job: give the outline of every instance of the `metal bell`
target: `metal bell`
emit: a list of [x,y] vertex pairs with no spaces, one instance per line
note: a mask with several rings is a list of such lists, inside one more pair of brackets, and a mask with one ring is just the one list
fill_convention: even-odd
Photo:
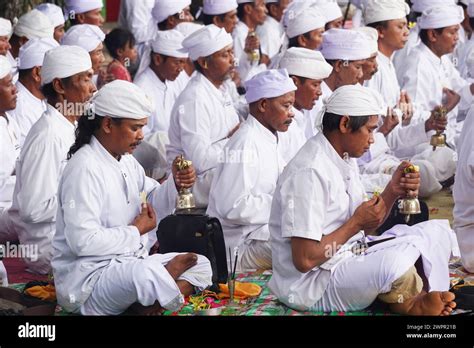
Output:
[[400,200],[399,205],[399,210],[401,214],[405,215],[405,220],[408,224],[410,217],[412,215],[420,214],[421,212],[420,204],[418,199],[416,198],[405,198]]
[[181,189],[179,193],[176,204],[176,210],[192,209],[196,207],[195,200],[193,194],[188,190],[190,189]]
[[430,145],[433,147],[433,151],[435,151],[437,147],[442,147],[446,146],[445,135],[441,133],[436,133],[434,136],[433,134],[430,141]]

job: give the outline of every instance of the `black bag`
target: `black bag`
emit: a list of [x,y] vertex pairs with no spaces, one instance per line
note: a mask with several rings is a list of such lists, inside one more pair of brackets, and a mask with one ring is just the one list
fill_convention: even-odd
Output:
[[209,216],[205,214],[193,213],[195,214],[172,214],[163,219],[159,224],[157,231],[158,247],[159,253],[180,252],[191,252],[205,256],[209,259],[213,273],[212,280],[214,284],[223,283],[227,282],[228,273],[226,259],[226,250],[222,228],[218,219]]

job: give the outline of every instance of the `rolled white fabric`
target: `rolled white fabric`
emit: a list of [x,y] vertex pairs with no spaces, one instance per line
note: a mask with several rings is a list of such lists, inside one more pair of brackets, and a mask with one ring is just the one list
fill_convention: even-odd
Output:
[[12,26],[11,22],[7,19],[3,18],[0,17],[0,36],[7,36],[9,39],[12,33]]
[[251,79],[245,82],[246,94],[245,96],[248,103],[252,103],[264,98],[273,98],[281,96],[289,92],[297,90],[297,88],[293,81],[290,77],[286,69],[273,69],[264,71],[256,75]]
[[369,0],[365,3],[363,14],[365,23],[367,24],[397,19],[404,18],[410,13],[410,9],[407,3],[403,0]]
[[464,19],[464,11],[462,7],[457,5],[450,5],[446,6],[432,7],[425,11],[422,15],[418,20],[418,24],[421,29],[435,29],[447,27],[460,24]]
[[66,0],[65,3],[67,14],[70,16],[74,14],[79,14],[87,12],[98,9],[102,9],[103,7],[103,1],[101,0]]
[[198,30],[204,27],[204,25],[192,22],[182,22],[178,24],[174,29],[177,30],[183,34],[185,38],[192,34]]
[[185,38],[183,42],[183,47],[187,50],[192,61],[196,61],[200,57],[206,57],[234,43],[232,37],[224,28],[219,28],[213,24],[211,24],[202,28]]
[[54,32],[54,26],[48,17],[45,14],[35,9],[21,16],[18,21],[14,27],[14,34],[20,37],[25,37],[29,39],[38,38],[48,37],[53,38]]
[[474,2],[470,2],[468,5],[467,10],[468,15],[470,18],[474,17]]
[[285,52],[280,62],[279,67],[287,70],[289,75],[293,75],[316,80],[321,80],[327,78],[331,73],[333,69],[331,65],[327,63],[321,53],[317,51],[304,48],[292,47]]
[[61,41],[61,45],[79,46],[90,52],[94,50],[98,47],[100,43],[104,41],[105,35],[103,31],[99,27],[95,25],[85,24],[79,24],[71,27],[65,34]]
[[88,52],[80,46],[60,46],[46,52],[45,55],[41,71],[42,85],[50,83],[56,78],[66,78],[88,70],[92,68],[91,58]]
[[354,30],[342,29],[331,29],[323,34],[323,41],[321,51],[326,60],[345,60],[352,61],[366,59],[372,55],[371,49],[371,45],[368,38],[360,32]]
[[185,37],[180,31],[176,30],[168,30],[164,31],[158,31],[155,38],[151,44],[153,52],[173,57],[182,58],[188,58],[189,54],[183,47],[183,41]]
[[56,27],[60,26],[65,24],[64,14],[61,8],[58,6],[54,4],[48,3],[44,3],[39,5],[35,8],[47,16],[55,27]]
[[139,119],[150,117],[153,110],[152,101],[140,87],[130,82],[122,80],[116,80],[105,85],[95,94],[90,103],[90,106],[96,115],[107,116],[114,118]]
[[155,5],[152,10],[152,15],[155,20],[159,23],[165,20],[170,16],[181,12],[185,8],[191,5],[191,0],[155,0]]
[[9,61],[5,56],[1,55],[0,56],[0,79],[2,79],[6,77],[11,71],[12,67]]
[[219,15],[227,13],[236,9],[237,9],[238,5],[237,1],[235,0],[204,0],[203,3],[203,13],[209,15]]
[[326,22],[330,22],[335,20],[343,16],[341,9],[336,1],[330,1],[321,4],[317,4],[316,7],[320,9],[321,13],[323,14],[326,19]]
[[20,48],[19,53],[19,62],[18,66],[19,70],[31,69],[36,66],[42,66],[45,54],[49,50],[59,46],[59,44],[54,39],[48,38],[42,38],[40,39],[34,39],[30,40]]

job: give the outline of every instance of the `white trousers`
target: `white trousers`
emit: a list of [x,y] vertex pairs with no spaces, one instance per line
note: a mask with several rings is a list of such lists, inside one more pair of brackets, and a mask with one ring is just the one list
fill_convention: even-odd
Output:
[[382,235],[380,239],[396,236],[396,239],[375,245],[370,248],[362,255],[353,255],[340,263],[332,269],[329,284],[321,299],[310,310],[329,312],[334,311],[356,311],[366,308],[372,304],[379,294],[390,292],[393,283],[407,272],[421,256],[422,258],[423,270],[429,284],[424,285],[431,291],[445,291],[449,289],[449,272],[448,263],[451,255],[451,251],[457,247],[447,222],[439,220],[434,220],[411,226],[398,225]]
[[0,286],[7,287],[8,287],[9,283],[8,282],[8,277],[7,272],[4,265],[2,261],[0,261]]
[[474,224],[469,226],[461,227],[457,227],[455,230],[460,250],[462,263],[465,269],[471,273],[474,273]]
[[[174,252],[166,254],[155,254],[143,259],[136,258],[112,260],[111,264],[104,270],[94,287],[92,293],[80,309],[82,315],[118,315],[127,310],[133,303],[138,302],[144,306],[151,306],[157,301],[166,309],[174,311],[179,309],[184,304],[184,299],[177,285],[168,272],[165,267],[169,261],[179,254]],[[212,284],[212,271],[209,260],[199,254],[197,264],[182,274],[177,280],[185,280],[202,291]]]
[[243,271],[256,269],[257,270],[267,270],[272,269],[272,253],[271,246],[269,241],[249,240],[243,244],[239,251],[242,255],[241,257],[240,266]]

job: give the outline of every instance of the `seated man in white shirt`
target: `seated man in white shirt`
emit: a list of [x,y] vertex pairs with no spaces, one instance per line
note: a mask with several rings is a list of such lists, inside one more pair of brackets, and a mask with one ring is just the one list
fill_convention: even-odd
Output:
[[7,213],[9,207],[11,206],[16,179],[15,170],[16,161],[20,154],[19,133],[19,128],[14,119],[10,117],[9,111],[15,109],[17,102],[17,90],[12,81],[11,66],[8,60],[5,56],[0,56],[0,157],[2,162],[0,168],[0,245],[7,241],[18,240]]
[[19,136],[20,146],[24,143],[26,137],[33,124],[37,122],[47,108],[46,100],[41,90],[41,75],[40,73],[43,62],[45,52],[60,45],[56,41],[50,38],[44,38],[42,39],[34,39],[30,40],[20,48],[19,59],[19,79],[16,84],[18,91],[18,98],[17,107],[11,112],[12,116],[17,122],[20,128],[20,132]]
[[176,0],[172,1],[166,0],[155,0],[155,4],[152,10],[152,17],[157,21],[158,30],[164,31],[174,29],[179,23],[186,22],[193,22],[194,18],[191,13],[190,8],[191,0]]
[[[448,264],[452,252],[457,246],[448,221],[434,220],[412,226],[398,225],[378,237],[366,236],[381,224],[398,198],[407,196],[415,197],[419,186],[419,174],[415,171],[404,174],[410,163],[404,161],[395,172],[390,183],[380,195],[364,202],[366,196],[360,180],[355,158],[359,157],[373,144],[373,132],[377,128],[378,118],[383,110],[383,105],[378,98],[374,98],[372,90],[358,85],[349,85],[338,88],[327,101],[323,121],[323,132],[310,139],[281,174],[275,191],[269,225],[270,229],[273,260],[273,276],[269,283],[270,290],[285,304],[298,310],[333,311],[356,311],[368,307],[377,299],[389,305],[393,312],[409,315],[449,315],[455,306],[454,294],[448,291],[450,286]],[[379,241],[375,246],[369,241]]]
[[79,121],[77,138],[68,155],[70,160],[65,169],[58,191],[58,212],[57,231],[53,243],[55,253],[52,261],[58,302],[66,310],[87,315],[119,315],[130,307],[138,314],[155,314],[164,308],[174,311],[180,309],[184,302],[184,297],[193,293],[195,287],[201,290],[211,285],[212,272],[209,261],[205,257],[194,254],[180,254],[174,253],[149,255],[149,235],[155,233],[158,220],[172,212],[178,188],[190,188],[195,180],[195,173],[192,167],[179,172],[175,169],[172,177],[162,185],[145,176],[143,169],[131,155],[143,138],[143,129],[152,111],[152,105],[146,94],[137,86],[129,82],[118,80],[104,86],[93,99],[90,117],[82,117]]
[[213,24],[221,28],[224,28],[231,35],[239,21],[237,14],[237,6],[238,8],[237,0],[223,0],[219,1],[211,0],[203,0],[203,11],[199,19],[205,25]]
[[185,65],[189,55],[182,46],[184,35],[176,29],[162,31],[158,31],[154,39],[150,43],[150,49],[145,49],[134,83],[144,90],[153,102],[154,108],[152,115],[144,129],[145,139],[134,155],[139,162],[152,177],[158,180],[166,177],[169,171],[166,160],[166,153],[165,146],[169,144],[168,135],[171,113],[176,100],[186,86],[189,78],[184,70]]
[[16,181],[12,205],[8,213],[20,243],[26,246],[31,246],[34,251],[25,256],[24,260],[30,271],[41,274],[48,274],[51,268],[52,247],[51,242],[56,229],[57,197],[58,183],[65,164],[67,153],[75,138],[75,123],[78,117],[82,116],[84,104],[91,98],[96,89],[92,81],[92,66],[89,54],[79,46],[60,46],[46,52],[41,72],[42,84],[42,91],[48,101],[47,110],[33,126],[27,136],[16,166]]
[[235,68],[232,46],[232,37],[223,29],[211,24],[200,29],[186,38],[183,42],[183,46],[189,53],[191,60],[195,63],[196,72],[176,101],[171,114],[169,133],[170,144],[166,147],[169,166],[176,156],[183,154],[185,158],[192,161],[198,176],[193,191],[197,206],[202,208],[207,206],[213,172],[218,163],[218,159],[229,138],[239,126],[239,120],[228,91],[223,86],[224,82],[229,78]]
[[255,76],[246,83],[246,97],[250,107],[250,114],[225,147],[216,169],[209,196],[208,214],[219,219],[223,227],[226,246],[232,249],[238,245],[241,249],[241,268],[246,269],[271,269],[271,251],[269,241],[268,224],[273,193],[278,177],[286,164],[280,154],[279,133],[288,131],[293,119],[293,108],[296,87],[285,69],[279,70],[268,70]]
[[303,113],[304,110],[311,110],[322,94],[321,87],[322,81],[332,73],[332,67],[325,60],[321,53],[317,51],[304,48],[292,47],[285,52],[280,63],[280,68],[286,69],[297,87],[295,94],[294,114],[293,123],[289,130],[280,136],[280,149],[283,159],[288,163],[306,142],[305,132],[307,123],[306,117]]
[[65,21],[64,14],[62,8],[57,5],[50,3],[44,3],[37,6],[36,9],[45,14],[50,19],[54,26],[54,41],[55,39],[59,44],[65,33]]

